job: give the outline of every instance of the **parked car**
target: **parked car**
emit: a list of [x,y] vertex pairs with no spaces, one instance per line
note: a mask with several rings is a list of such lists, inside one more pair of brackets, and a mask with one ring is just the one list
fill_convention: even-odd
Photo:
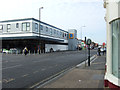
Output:
[[15,48],[11,48],[10,51],[11,54],[17,54],[15,53],[19,54],[23,52],[21,51],[23,50]]
[[5,49],[4,50],[3,48],[2,53],[9,53],[9,50]]

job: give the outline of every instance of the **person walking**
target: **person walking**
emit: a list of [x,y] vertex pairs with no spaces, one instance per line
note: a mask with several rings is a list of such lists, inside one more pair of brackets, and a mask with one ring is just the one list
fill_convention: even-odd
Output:
[[28,51],[27,47],[25,47],[23,51],[25,55],[26,56],[28,52]]
[[99,46],[98,51],[98,56],[101,56],[101,53],[100,55],[101,51]]

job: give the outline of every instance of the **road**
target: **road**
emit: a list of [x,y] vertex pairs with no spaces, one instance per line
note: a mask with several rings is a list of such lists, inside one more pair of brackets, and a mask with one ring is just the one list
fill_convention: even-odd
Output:
[[[33,87],[39,82],[45,81],[46,79],[47,78],[56,74],[66,69],[73,67],[78,64],[82,62],[87,59],[86,55],[84,50],[82,51],[74,51],[60,52],[50,53],[38,55],[26,55],[28,56],[21,55],[17,54],[19,55],[3,54],[2,57],[2,87],[5,88],[26,88]],[[94,50],[91,51],[91,56],[93,56],[97,52]]]

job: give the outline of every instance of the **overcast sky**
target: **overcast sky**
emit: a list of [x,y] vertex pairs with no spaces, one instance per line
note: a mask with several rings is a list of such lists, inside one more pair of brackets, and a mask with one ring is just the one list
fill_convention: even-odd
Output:
[[39,7],[44,7],[41,11],[41,21],[42,21],[55,26],[64,30],[68,31],[68,29],[76,29],[78,32],[78,38],[81,38],[81,27],[83,26],[87,26],[82,28],[82,38],[84,39],[85,35],[88,38],[92,39],[92,41],[97,42],[101,44],[104,42],[106,42],[106,26],[104,18],[105,14],[105,10],[103,7],[103,0],[3,0],[1,1],[0,10],[0,21],[7,20],[15,19],[32,18],[39,19]]

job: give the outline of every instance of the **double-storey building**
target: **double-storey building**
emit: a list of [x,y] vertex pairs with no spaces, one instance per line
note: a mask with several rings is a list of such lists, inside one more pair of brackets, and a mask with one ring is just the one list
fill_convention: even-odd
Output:
[[21,50],[23,50],[24,47],[27,47],[30,51],[31,52],[36,52],[37,54],[38,50],[42,52],[45,52],[45,48],[48,48],[44,45],[47,44],[62,45],[64,47],[65,45],[65,50],[66,48],[67,50],[66,45],[68,45],[68,32],[66,31],[49,24],[46,23],[33,18],[27,18],[23,19],[19,19],[11,20],[0,21],[0,37],[2,40],[2,48],[8,49],[9,50],[11,48],[17,48]]

